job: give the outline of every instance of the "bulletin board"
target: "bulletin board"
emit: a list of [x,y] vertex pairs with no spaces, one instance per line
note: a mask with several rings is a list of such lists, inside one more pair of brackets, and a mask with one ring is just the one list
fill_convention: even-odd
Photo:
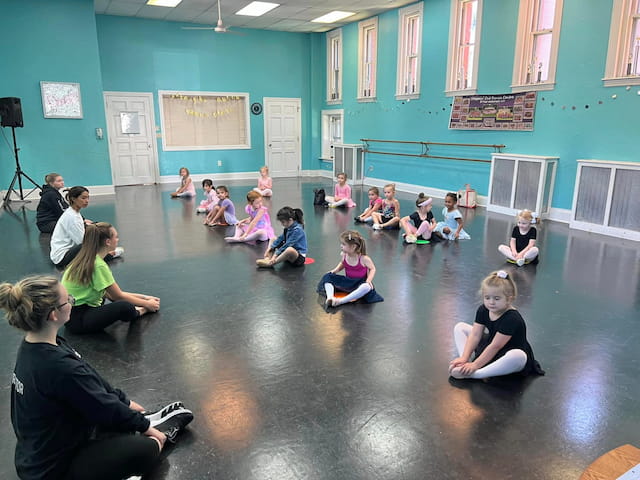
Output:
[[449,127],[451,129],[474,130],[501,130],[532,131],[534,127],[534,121],[537,93],[536,91],[511,94],[487,95],[456,96],[452,105]]
[[236,92],[203,92],[159,91],[159,102],[161,117],[163,149],[168,151],[235,149],[250,149],[249,94]]
[[83,114],[80,87],[80,83],[40,81],[44,118],[51,118],[82,119]]

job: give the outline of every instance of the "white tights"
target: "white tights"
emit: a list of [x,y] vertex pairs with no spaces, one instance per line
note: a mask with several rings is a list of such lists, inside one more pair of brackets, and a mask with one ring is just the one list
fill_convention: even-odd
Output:
[[[503,244],[498,247],[498,251],[502,254],[507,258],[511,260],[515,261],[515,257],[513,255],[509,246]],[[539,249],[537,247],[533,247],[528,250],[524,256],[525,261],[530,262],[537,257],[539,253]]]
[[259,193],[264,197],[271,197],[272,195],[272,190],[267,188],[268,189],[260,189],[257,187],[253,189],[253,190]]
[[425,240],[430,239],[432,231],[432,229],[431,225],[428,221],[424,220],[420,225],[417,230],[415,235],[418,237],[422,236]]
[[346,205],[348,204],[349,200],[348,198],[343,198],[343,199],[336,201],[329,201],[329,206],[332,207],[337,207],[341,206]]
[[351,302],[359,299],[363,297],[371,291],[371,287],[367,282],[363,283],[354,290],[344,297],[339,299],[334,297],[335,292],[333,284],[329,283],[324,283],[324,288],[326,293],[327,299],[332,299],[333,305],[335,306]]
[[[508,351],[505,355],[477,370],[467,378],[480,379],[505,375],[521,371],[525,367],[527,360],[526,353],[520,349],[513,349]],[[463,353],[466,342],[472,330],[472,325],[462,322],[458,322],[454,328],[454,339],[459,357]]]
[[240,242],[261,241],[266,241],[269,239],[266,230],[260,229],[254,231],[241,240],[240,238],[244,233],[243,227],[236,227],[235,233],[233,237],[225,237],[225,241],[232,243]]

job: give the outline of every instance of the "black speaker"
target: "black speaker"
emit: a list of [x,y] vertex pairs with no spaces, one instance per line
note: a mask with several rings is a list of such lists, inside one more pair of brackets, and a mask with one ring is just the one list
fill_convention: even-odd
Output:
[[0,98],[0,117],[1,121],[0,123],[2,127],[23,127],[23,118],[20,98],[12,97]]

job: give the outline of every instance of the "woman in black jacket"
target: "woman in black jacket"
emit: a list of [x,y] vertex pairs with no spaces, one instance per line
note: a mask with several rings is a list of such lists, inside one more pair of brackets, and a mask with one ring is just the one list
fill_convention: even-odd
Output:
[[75,300],[53,276],[31,276],[13,284],[0,283],[0,309],[5,310],[9,324],[27,333],[18,351],[11,387],[11,420],[17,438],[15,464],[18,475],[22,480],[119,480],[135,475],[142,475],[152,468],[167,440],[173,442],[178,432],[192,420],[193,414],[178,402],[171,404],[159,412],[151,414],[101,377],[57,332],[68,320]]
[[37,208],[37,212],[36,221],[38,229],[43,233],[52,233],[59,218],[65,209],[69,207],[68,203],[64,200],[60,192],[64,185],[64,180],[62,176],[57,173],[51,173],[45,176],[45,182],[40,193],[41,198]]

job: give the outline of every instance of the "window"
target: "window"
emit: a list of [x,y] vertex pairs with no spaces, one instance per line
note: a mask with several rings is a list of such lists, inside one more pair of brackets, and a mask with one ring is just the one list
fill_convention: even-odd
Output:
[[520,7],[514,66],[512,91],[516,92],[532,90],[552,90],[555,85],[555,74],[562,12],[563,0],[520,0]]
[[357,97],[359,101],[375,100],[376,94],[377,44],[378,19],[376,17],[359,23],[358,73],[358,90]]
[[327,104],[337,104],[341,103],[342,97],[342,29],[337,29],[327,34]]
[[423,2],[399,10],[398,64],[397,71],[396,100],[419,98],[420,90],[420,74],[423,14]]
[[612,14],[607,60],[604,83],[605,86],[640,85],[640,0],[614,0]]
[[446,91],[448,95],[461,94],[474,94],[477,90],[477,75],[481,26],[482,0],[451,0],[449,57],[448,62]]
[[333,160],[333,144],[343,142],[343,119],[344,111],[341,109],[337,109],[333,110],[322,110],[322,149],[321,158],[325,160]]
[[251,149],[250,140],[249,111],[249,93],[194,92],[159,91],[159,102],[161,118],[163,150],[168,151],[234,149]]

